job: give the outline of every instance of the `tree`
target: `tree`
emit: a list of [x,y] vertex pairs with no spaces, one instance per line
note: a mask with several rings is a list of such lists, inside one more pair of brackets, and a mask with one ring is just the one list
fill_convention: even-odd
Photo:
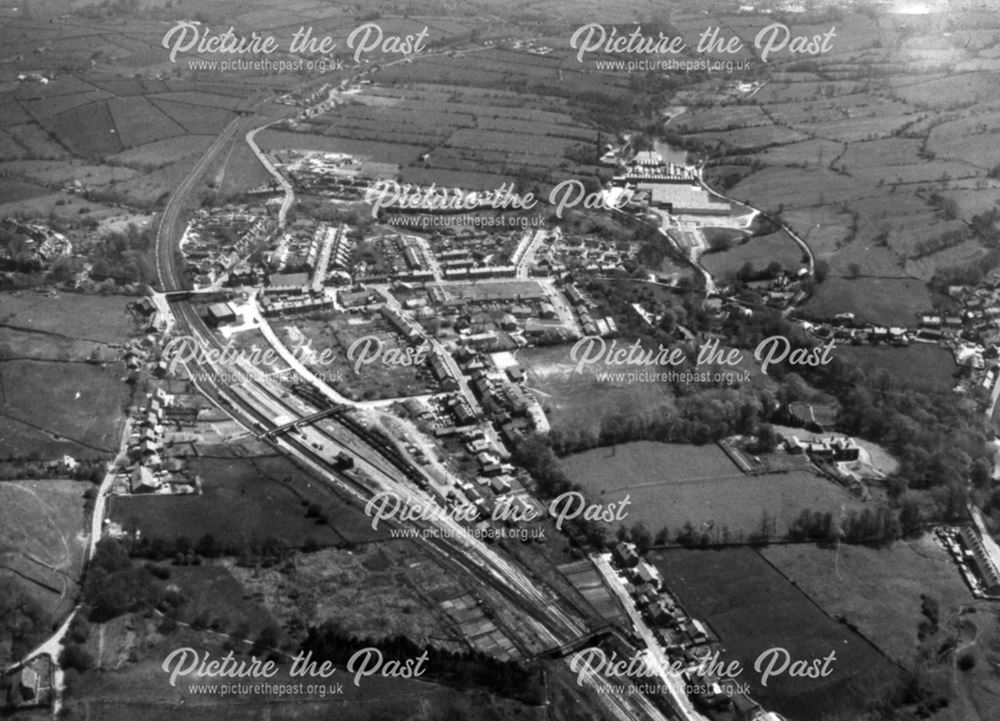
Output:
[[851,262],[848,266],[848,274],[851,279],[856,279],[860,277],[861,273],[861,268],[859,264]]
[[778,440],[777,434],[772,426],[767,423],[762,423],[758,430],[756,448],[757,452],[762,453],[771,453],[776,449]]
[[814,276],[817,283],[823,283],[826,279],[828,277],[830,268],[828,262],[824,260],[816,260],[814,267]]
[[913,537],[919,535],[922,529],[921,525],[920,508],[917,499],[908,493],[902,500],[899,516],[899,521],[901,533],[905,537]]
[[638,522],[631,527],[631,535],[634,542],[639,553],[643,554],[647,552],[651,546],[653,540],[652,535],[644,523]]

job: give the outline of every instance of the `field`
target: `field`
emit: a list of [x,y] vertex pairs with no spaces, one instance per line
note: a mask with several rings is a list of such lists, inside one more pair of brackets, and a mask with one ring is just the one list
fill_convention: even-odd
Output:
[[[839,712],[856,719],[869,703],[881,696],[880,688],[894,680],[899,670],[864,639],[823,612],[808,596],[787,580],[754,550],[744,548],[719,551],[695,551],[681,550],[653,553],[650,557],[687,612],[705,621],[722,640],[725,659],[740,660],[743,671],[738,680],[750,683],[751,695],[768,709],[778,711],[794,721],[808,721],[822,717],[824,713]],[[831,675],[824,679],[795,678],[785,675],[772,677],[762,686],[762,674],[754,669],[754,663],[765,651],[777,647],[786,649],[792,659],[821,660],[835,652]]]
[[582,485],[591,496],[607,503],[630,497],[628,525],[641,521],[654,533],[666,526],[674,539],[688,521],[696,528],[731,533],[734,540],[747,539],[760,529],[764,512],[774,517],[776,534],[783,536],[802,510],[838,512],[842,509],[860,509],[863,504],[846,490],[825,478],[804,470],[755,476],[744,475],[717,445],[697,446],[648,442],[636,442],[610,448],[599,448],[565,457],[561,460],[570,479]]
[[[60,622],[76,601],[77,586],[83,567],[89,530],[88,518],[84,506],[83,492],[91,484],[64,480],[0,482],[0,583],[12,590],[21,590],[38,603],[45,620],[40,625],[38,636],[47,631],[51,624]],[[10,660],[10,636],[5,632],[0,638],[0,667]]]
[[917,313],[932,309],[932,295],[923,282],[913,279],[885,279],[863,278],[851,279],[830,277],[819,286],[804,308],[807,315],[822,319],[831,319],[837,314],[850,312],[855,314],[856,322],[893,326],[914,327]]
[[[321,546],[365,541],[386,536],[384,528],[374,533],[361,510],[347,504],[325,486],[315,482],[289,461],[273,456],[246,458],[202,456],[193,461],[193,469],[204,480],[204,496],[139,496],[113,497],[109,505],[109,516],[126,528],[137,527],[143,536],[171,541],[183,536],[195,541],[208,533],[221,543],[239,548],[251,541],[275,537],[291,547],[298,548],[311,541]],[[326,524],[306,515],[307,505],[317,503],[330,521]]]
[[[432,73],[440,64],[453,65],[453,60],[427,57],[409,69],[387,68],[384,75],[391,78],[402,72],[435,81],[369,89],[360,95],[345,96],[343,104],[300,125],[304,141],[286,137],[287,147],[314,147],[328,137],[329,149],[369,156],[376,160],[399,162],[404,180],[491,189],[526,172],[557,183],[569,172],[588,175],[595,174],[597,132],[562,110],[559,103],[545,102],[552,110],[539,110],[536,96],[501,92],[486,94],[474,87],[486,81],[481,77],[467,79],[472,87],[461,87],[449,78],[435,78]],[[461,69],[482,62],[481,54],[466,57]],[[263,142],[270,147],[275,138],[264,136]],[[527,73],[537,72],[533,57]],[[524,55],[513,62],[524,61]]]
[[724,278],[729,274],[736,274],[745,263],[750,263],[758,271],[765,269],[772,262],[779,262],[784,270],[795,273],[803,264],[803,251],[783,229],[770,235],[750,238],[743,242],[737,241],[729,250],[706,253],[699,258],[701,263],[715,278]]
[[[811,63],[786,62],[770,68],[769,79],[758,92],[742,97],[721,92],[709,79],[680,90],[672,102],[689,107],[670,126],[687,141],[713,151],[711,181],[731,197],[780,215],[831,268],[831,275],[929,280],[939,267],[973,265],[985,255],[985,244],[960,223],[990,208],[989,174],[1000,162],[994,139],[1000,120],[996,105],[986,101],[997,84],[978,53],[995,53],[995,37],[985,30],[992,23],[982,16],[970,21],[959,44],[943,39],[934,23],[906,26],[891,12],[874,22],[860,14],[845,13],[838,21],[837,49]],[[858,297],[873,299],[878,323],[910,314],[920,294],[897,286],[887,293],[873,287],[859,289]],[[934,63],[948,63],[956,72],[945,75]],[[741,17],[733,23],[744,28],[756,22]],[[841,37],[843,27],[851,27],[851,38]],[[941,197],[955,201],[951,207],[940,202]],[[723,260],[705,256],[706,265]],[[832,289],[820,287],[820,299]]]
[[961,606],[973,600],[952,559],[929,535],[917,541],[895,543],[890,548],[876,549],[860,546],[842,546],[838,552],[809,545],[774,546],[763,549],[761,554],[832,616],[844,615],[864,635],[892,659],[905,665],[913,663],[917,648],[916,627],[920,619],[920,593],[930,594],[940,602],[943,619],[957,614]]
[[67,294],[54,298],[47,295],[27,293],[19,294],[5,293],[0,295],[0,328],[7,327],[25,329],[55,335],[107,344],[120,343],[129,335],[137,330],[126,305],[135,299],[122,296],[79,295]]
[[9,455],[51,457],[67,454],[86,458],[117,452],[126,405],[131,397],[131,387],[124,382],[125,370],[123,363],[91,364],[87,362],[96,349],[117,356],[108,346],[120,344],[136,331],[135,321],[125,308],[129,299],[118,296],[62,296],[57,298],[31,293],[3,295],[0,299],[0,349],[4,349],[4,360],[0,365],[0,444]]
[[[371,337],[378,338],[385,354],[392,349],[404,351],[409,347],[381,315],[362,320],[355,316],[341,313],[326,313],[294,318],[284,318],[274,324],[275,331],[293,348],[311,348],[318,358],[328,348],[334,355],[330,364],[315,363],[309,368],[350,398],[368,400],[418,395],[435,392],[438,388],[426,364],[415,366],[385,364],[380,360],[355,368],[355,361],[350,358],[349,351],[357,341]],[[361,357],[362,350],[355,350],[355,360]]]
[[0,420],[0,444],[8,453],[26,457],[36,454],[43,458],[50,458],[65,453],[79,457],[88,458],[115,453],[118,449],[125,408],[129,401],[132,389],[124,381],[125,371],[124,364],[116,363],[103,367],[88,364],[25,360],[11,360],[0,363],[3,416]]
[[839,346],[835,351],[837,355],[857,365],[870,375],[879,370],[887,371],[895,382],[926,391],[950,392],[957,382],[956,375],[959,370],[951,352],[935,344],[915,343],[907,347],[898,348],[885,346],[855,346],[847,345]]
[[606,371],[617,372],[622,369],[601,363],[586,367],[582,373],[575,372],[575,364],[570,356],[570,346],[519,349],[516,354],[518,361],[526,370],[527,386],[543,407],[552,426],[563,430],[575,429],[582,433],[597,434],[603,422],[618,415],[628,416],[637,413],[651,413],[661,408],[674,406],[669,387],[662,384],[601,381],[597,375]]

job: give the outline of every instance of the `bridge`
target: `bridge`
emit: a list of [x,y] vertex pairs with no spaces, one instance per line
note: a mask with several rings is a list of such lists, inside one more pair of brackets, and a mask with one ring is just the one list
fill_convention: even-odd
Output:
[[536,657],[543,658],[558,659],[588,647],[605,638],[612,635],[622,636],[614,623],[606,623],[566,643],[540,652]]
[[317,412],[305,417],[290,422],[272,429],[261,436],[262,439],[272,439],[305,425],[310,425],[324,418],[339,414],[351,409],[349,406],[341,405],[336,405]]

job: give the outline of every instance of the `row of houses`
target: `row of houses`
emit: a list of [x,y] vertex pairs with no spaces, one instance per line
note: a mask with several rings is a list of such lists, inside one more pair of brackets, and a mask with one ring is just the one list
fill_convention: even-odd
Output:
[[634,600],[636,607],[668,648],[692,648],[705,645],[715,640],[708,628],[702,621],[689,617],[670,594],[664,590],[662,577],[657,568],[641,557],[634,544],[622,540],[612,549],[612,559],[626,575],[629,582],[626,588]]

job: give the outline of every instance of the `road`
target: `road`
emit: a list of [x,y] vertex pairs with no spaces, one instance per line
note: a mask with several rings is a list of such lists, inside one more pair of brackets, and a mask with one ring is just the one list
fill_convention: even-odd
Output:
[[165,292],[183,289],[183,272],[178,266],[178,246],[180,239],[180,230],[181,214],[207,170],[216,159],[219,153],[234,136],[246,118],[236,117],[227,125],[181,182],[169,200],[159,220],[155,239],[156,247],[156,272],[160,289]]
[[284,198],[278,214],[278,229],[283,229],[286,224],[287,214],[295,199],[294,191],[291,184],[277,169],[266,155],[260,149],[255,140],[255,134],[275,123],[255,128],[246,133],[245,140],[248,145],[259,161],[265,168],[278,182],[284,194]]
[[656,671],[665,687],[669,689],[672,700],[676,706],[682,709],[686,718],[690,721],[710,721],[695,709],[684,691],[685,682],[678,674],[670,672],[671,663],[655,634],[645,622],[637,610],[633,601],[620,578],[610,564],[610,554],[601,554],[590,558],[608,586],[616,594],[629,616],[637,633],[644,640],[648,652],[647,663],[649,668]]
[[[427,528],[433,532],[426,544],[444,564],[459,568],[479,583],[486,584],[497,598],[505,599],[513,616],[521,618],[544,645],[561,646],[587,631],[587,622],[571,604],[537,578],[529,577],[515,562],[470,534],[465,527],[446,514],[437,514]],[[405,479],[400,471],[380,457],[381,453],[332,419],[319,428],[306,428],[301,438],[286,434],[273,442],[278,449],[311,470],[320,479],[363,504],[378,489],[395,491],[408,505],[437,504],[432,497]],[[260,379],[236,386],[211,380],[234,369],[210,364],[199,359],[185,364],[189,377],[198,377],[197,389],[250,431],[260,434],[285,422],[287,417],[304,411],[283,401],[281,391],[261,384]],[[177,251],[181,232],[180,219],[206,170],[243,124],[235,120],[227,126],[177,188],[166,206],[156,234],[157,278],[163,291],[183,289],[185,282]],[[621,721],[666,721],[666,716],[641,694],[631,694],[621,697],[597,694],[608,715]],[[209,347],[219,348],[221,343],[188,301],[172,303],[178,333],[191,332]],[[367,476],[364,487],[346,477],[330,462],[338,445],[352,452]],[[283,357],[297,375],[334,403],[350,403],[293,359]],[[276,348],[284,345],[272,333],[268,339]],[[268,336],[269,324],[261,321],[261,330]],[[256,369],[238,368],[252,374]],[[253,141],[253,131],[246,134]]]

